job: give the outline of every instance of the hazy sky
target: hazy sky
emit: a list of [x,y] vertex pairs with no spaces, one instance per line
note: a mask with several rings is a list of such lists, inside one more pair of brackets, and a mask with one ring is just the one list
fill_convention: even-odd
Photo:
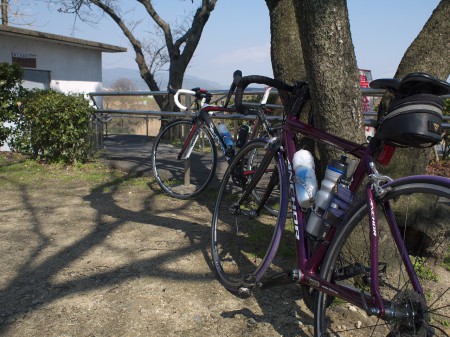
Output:
[[[202,78],[217,82],[227,87],[231,80],[233,71],[240,68],[244,75],[255,74],[273,76],[270,61],[270,25],[268,11],[264,0],[219,0],[206,25],[199,45],[187,73]],[[351,29],[358,65],[361,68],[372,70],[373,78],[388,77],[393,76],[404,52],[420,31],[439,2],[438,0],[348,0]],[[59,5],[46,6],[46,0],[11,0],[13,7],[22,3],[21,12],[28,15],[22,19],[31,25],[18,25],[22,18],[10,18],[11,25],[41,31],[96,41],[131,48],[121,31],[108,17],[102,17],[98,25],[89,25],[80,21],[75,21],[73,16],[56,12]],[[164,20],[172,23],[194,7],[190,0],[154,0],[154,5]],[[125,9],[126,17],[138,23],[134,31],[142,38],[151,36],[154,24],[141,19],[146,17],[142,5],[127,0],[122,2],[132,6]],[[103,54],[103,68],[121,67],[137,69],[133,52],[117,54]]]

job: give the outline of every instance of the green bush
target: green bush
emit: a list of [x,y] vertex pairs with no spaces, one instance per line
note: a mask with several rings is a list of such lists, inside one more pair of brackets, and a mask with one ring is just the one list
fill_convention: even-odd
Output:
[[33,90],[28,93],[21,103],[21,108],[16,122],[17,124],[11,144],[13,149],[20,152],[30,154],[33,158],[50,162],[71,163],[87,161],[90,151],[89,137],[90,131],[89,125],[93,110],[83,96],[67,95],[51,90]]
[[23,89],[21,85],[23,74],[22,68],[16,65],[11,65],[7,63],[0,63],[0,147],[4,144],[8,137],[11,130],[3,125],[7,122],[14,122],[19,108],[18,103],[23,92]]

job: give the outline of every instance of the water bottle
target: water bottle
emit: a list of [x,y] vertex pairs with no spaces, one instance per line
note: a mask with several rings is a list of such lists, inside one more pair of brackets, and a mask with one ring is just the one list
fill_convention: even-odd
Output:
[[303,149],[298,151],[294,154],[293,161],[293,167],[295,174],[294,183],[295,181],[295,188],[297,200],[299,204],[302,208],[307,208],[311,207],[314,203],[314,199],[317,192],[318,185],[317,180],[315,174],[315,168],[314,159],[312,155],[309,151]]
[[335,186],[333,190],[333,196],[329,207],[324,217],[324,226],[327,228],[323,228],[319,236],[320,238],[324,239],[330,227],[339,225],[352,203],[354,198],[354,194],[349,188],[353,174],[357,164],[356,160],[352,160],[348,163],[345,174],[340,177],[338,182]]
[[325,174],[325,177],[321,183],[320,189],[317,193],[315,199],[315,204],[307,223],[306,231],[311,235],[317,237],[322,229],[323,217],[330,205],[333,195],[332,191],[338,180],[346,171],[347,164],[345,156],[342,156],[340,160],[331,160],[327,167]]
[[240,127],[238,135],[238,139],[236,142],[236,147],[241,148],[247,141],[248,135],[250,131],[250,127],[248,125],[244,124]]
[[235,146],[233,139],[226,125],[221,123],[219,123],[217,127],[218,130],[227,148],[227,149],[232,148]]

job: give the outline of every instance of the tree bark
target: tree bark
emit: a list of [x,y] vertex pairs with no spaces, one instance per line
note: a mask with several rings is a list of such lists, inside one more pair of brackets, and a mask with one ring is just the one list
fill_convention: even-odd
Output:
[[[411,72],[424,72],[429,73],[439,78],[446,80],[450,74],[450,22],[449,18],[450,8],[450,0],[441,0],[419,34],[408,48],[403,57],[396,72],[395,77],[400,78]],[[418,149],[397,149],[394,157],[389,166],[383,168],[383,172],[394,178],[404,176],[425,173],[427,164],[433,157],[433,152],[429,149],[420,150]],[[390,97],[385,96],[380,104],[387,107]]]
[[[294,1],[304,58],[307,77],[309,81],[312,100],[312,107],[315,120],[315,126],[329,133],[360,143],[364,143],[363,120],[360,107],[361,99],[357,66],[350,30],[346,0],[310,0],[308,1]],[[321,144],[319,150],[321,164],[327,163],[331,158],[335,158],[341,154]]]
[[271,37],[271,57],[273,72],[275,78],[289,84],[299,80],[306,80],[306,72],[304,63],[299,31],[297,28],[297,24],[293,0],[265,0],[269,10]]
[[1,0],[1,11],[2,25],[8,26],[8,4],[9,0]]

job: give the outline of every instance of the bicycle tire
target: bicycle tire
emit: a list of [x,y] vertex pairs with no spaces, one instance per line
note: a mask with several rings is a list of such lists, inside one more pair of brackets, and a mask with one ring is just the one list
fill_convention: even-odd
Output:
[[[245,186],[251,181],[256,162],[252,161],[252,171],[251,175],[245,175],[248,163],[248,156],[252,156],[255,150],[265,149],[267,141],[254,140],[247,143],[237,154],[225,173],[217,198],[212,218],[211,235],[211,244],[213,263],[218,279],[227,290],[241,297],[246,297],[250,295],[252,290],[269,268],[273,268],[270,262],[274,257],[267,252],[276,252],[286,219],[287,202],[287,185],[284,164],[282,154],[278,152],[272,159],[267,174],[276,175],[281,183],[274,187],[280,189],[278,196],[280,205],[277,218],[262,210],[258,214],[254,213],[258,205],[250,194],[238,210],[233,207],[242,195]],[[244,172],[240,181],[235,170]],[[262,182],[267,185],[267,180],[261,179],[258,183]]]
[[[193,136],[190,143],[195,142],[189,158],[179,159],[177,157],[184,143],[184,139],[189,133],[193,125],[193,121],[180,119],[170,123],[159,133],[154,142],[152,150],[152,168],[155,179],[164,192],[172,197],[180,199],[189,199],[197,196],[204,191],[206,187],[210,184],[216,170],[217,160],[217,152],[214,141],[204,125],[201,125],[198,130],[198,137]],[[186,166],[189,159],[190,162],[190,174],[188,174],[190,180],[188,185],[185,180]],[[202,145],[202,139],[205,139]]]
[[[401,179],[390,184],[393,189],[380,199],[376,199],[379,226],[377,235],[378,239],[379,264],[378,268],[381,272],[379,277],[380,291],[386,307],[406,308],[412,307],[410,318],[402,320],[393,319],[386,321],[375,316],[367,316],[364,310],[343,303],[339,299],[327,298],[327,294],[318,292],[316,299],[315,322],[315,336],[333,335],[372,336],[416,336],[449,335],[450,318],[450,179],[431,177],[416,176]],[[368,267],[369,243],[368,205],[364,200],[350,215],[347,222],[338,231],[328,250],[321,268],[321,277],[346,286],[370,292]],[[387,227],[387,221],[381,204],[389,203],[411,260],[423,290],[423,295],[413,288],[410,277],[405,270],[405,266],[395,245],[391,231]],[[350,267],[354,268],[350,273]]]

